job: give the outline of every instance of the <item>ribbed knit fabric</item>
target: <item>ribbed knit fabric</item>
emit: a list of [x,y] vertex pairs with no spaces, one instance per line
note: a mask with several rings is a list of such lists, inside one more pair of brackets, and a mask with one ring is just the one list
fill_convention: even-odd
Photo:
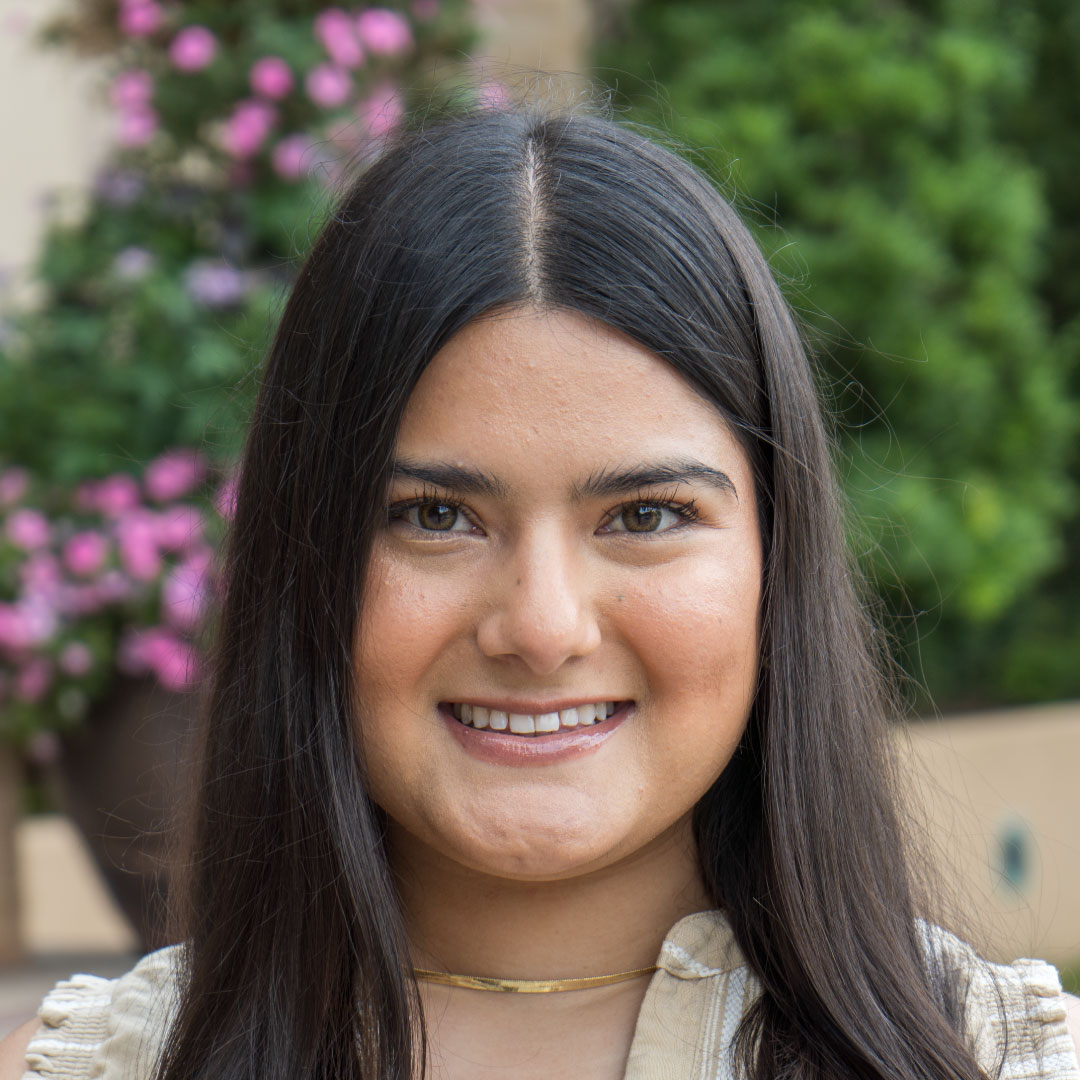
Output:
[[[761,989],[740,956],[725,918],[718,912],[702,912],[682,919],[667,935],[640,1011],[626,1069],[625,1080],[734,1080],[730,1049],[738,1022]],[[28,1047],[26,1080],[148,1080],[175,1006],[175,966],[180,952],[172,947],[146,956],[131,972],[113,981],[82,974],[59,984],[47,996],[39,1012],[42,1025]],[[1024,959],[1009,965],[988,964],[954,936],[935,929],[935,944],[956,958],[967,980],[968,1035],[984,1068],[993,1076],[1002,1060],[1001,1080],[1080,1080],[1080,1065],[1066,1025],[1066,1001],[1055,968],[1041,961]]]

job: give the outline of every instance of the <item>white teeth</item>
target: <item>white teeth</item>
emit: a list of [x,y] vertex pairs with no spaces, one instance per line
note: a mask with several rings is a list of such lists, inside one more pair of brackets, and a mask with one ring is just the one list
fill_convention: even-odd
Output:
[[495,731],[504,731],[508,728],[513,734],[524,735],[553,733],[560,730],[592,725],[605,720],[616,712],[617,702],[606,702],[588,703],[554,712],[533,715],[508,713],[500,710],[463,703],[453,703],[450,708],[454,716],[464,724],[481,729],[490,728]]
[[532,715],[514,714],[509,714],[509,727],[512,734],[531,734],[535,733],[535,723]]
[[543,714],[535,716],[535,731],[538,733],[548,733],[558,731],[560,724],[560,715],[557,711],[552,713]]

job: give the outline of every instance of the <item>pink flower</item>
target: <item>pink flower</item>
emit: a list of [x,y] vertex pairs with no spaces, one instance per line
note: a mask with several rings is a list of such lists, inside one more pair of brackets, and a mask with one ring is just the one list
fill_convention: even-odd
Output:
[[286,61],[276,56],[267,56],[259,59],[252,66],[249,73],[249,82],[254,92],[266,98],[278,100],[287,96],[293,88],[294,80],[292,72]]
[[209,29],[200,25],[192,25],[181,30],[172,41],[169,50],[170,60],[177,69],[184,72],[196,72],[204,69],[212,62],[216,54],[218,45],[217,38]]
[[266,102],[255,99],[247,99],[238,103],[229,119],[226,123],[221,135],[221,147],[231,156],[241,160],[252,157],[261,148],[277,119],[276,110]]
[[117,74],[112,83],[110,91],[110,101],[114,107],[124,110],[149,105],[154,94],[154,80],[150,73],[141,69],[127,69]]
[[177,566],[167,577],[162,587],[162,616],[166,623],[182,631],[191,631],[197,627],[206,609],[210,593],[209,573],[212,561],[212,550],[204,546]]
[[28,758],[38,766],[47,766],[55,764],[60,758],[62,754],[62,748],[60,740],[56,733],[51,731],[37,731],[29,740],[26,745],[26,753]]
[[50,551],[39,550],[27,558],[20,569],[19,576],[25,590],[33,598],[49,603],[54,599],[61,585],[62,577],[60,563]]
[[384,8],[370,8],[360,13],[356,18],[357,33],[362,43],[373,53],[390,56],[399,55],[409,50],[413,44],[413,35],[407,20],[397,12]]
[[13,511],[7,519],[6,532],[11,543],[25,551],[34,551],[48,544],[51,539],[51,529],[47,520],[42,514],[35,510],[23,508]]
[[220,516],[227,520],[231,520],[235,513],[238,483],[238,474],[234,471],[222,483],[214,497],[215,508]]
[[158,130],[158,115],[153,109],[145,106],[140,106],[124,110],[118,114],[116,137],[119,144],[126,148],[138,148],[150,142]]
[[331,60],[340,67],[351,69],[360,66],[364,60],[364,53],[356,34],[352,20],[346,12],[339,8],[330,8],[321,12],[316,18],[314,24],[315,36],[323,46]]
[[155,515],[143,510],[134,510],[120,518],[116,527],[118,544],[121,562],[126,573],[137,581],[151,581],[161,573],[162,564],[157,539]]
[[411,6],[412,13],[418,20],[425,21],[429,21],[437,17],[440,7],[439,0],[414,0]]
[[306,135],[294,134],[285,137],[275,145],[272,155],[272,164],[278,175],[287,180],[297,180],[308,171],[308,162],[306,156],[312,147],[311,139]]
[[199,484],[205,475],[206,467],[204,459],[195,450],[177,449],[166,452],[149,463],[144,472],[144,488],[151,499],[161,502],[177,499],[189,493]]
[[202,512],[195,506],[181,504],[166,508],[156,519],[157,543],[161,549],[171,551],[182,551],[190,548],[201,540],[204,529],[204,518]]
[[88,504],[87,509],[97,510],[109,517],[116,517],[138,505],[140,500],[140,493],[138,485],[134,478],[127,474],[119,473],[110,476],[96,483],[92,483],[81,488],[77,497],[82,505]]
[[353,89],[352,79],[346,70],[331,64],[325,63],[317,66],[308,73],[305,84],[308,95],[315,104],[325,108],[332,108],[344,104],[349,98]]
[[70,643],[64,647],[59,656],[59,666],[66,674],[77,677],[87,674],[92,669],[94,660],[93,653],[87,645],[81,642],[76,641]]
[[503,84],[496,81],[486,81],[480,85],[477,94],[479,104],[483,107],[496,110],[504,107],[510,102],[510,95],[508,89]]
[[371,134],[378,137],[385,135],[391,131],[400,123],[405,111],[401,96],[393,86],[385,83],[378,85],[358,108],[358,113]]
[[48,660],[41,657],[37,657],[30,660],[17,674],[14,683],[14,696],[18,699],[28,703],[35,703],[41,700],[49,688],[53,674],[52,667]]
[[66,565],[71,572],[80,576],[90,576],[99,572],[103,567],[108,555],[109,543],[106,537],[95,531],[83,531],[72,536],[64,547],[63,558]]
[[28,648],[34,643],[30,627],[21,609],[15,605],[0,602],[0,649],[4,649],[10,652],[19,652]]
[[196,656],[192,646],[179,638],[171,631],[161,626],[132,633],[121,644],[118,662],[122,669],[132,674],[140,674],[151,670],[166,689],[183,690],[196,681],[198,673]]
[[151,35],[159,29],[163,21],[163,10],[154,0],[124,0],[119,11],[119,25],[121,32],[130,37],[145,37]]
[[25,494],[29,486],[29,473],[24,469],[17,467],[12,467],[0,472],[0,507],[9,507],[19,501]]

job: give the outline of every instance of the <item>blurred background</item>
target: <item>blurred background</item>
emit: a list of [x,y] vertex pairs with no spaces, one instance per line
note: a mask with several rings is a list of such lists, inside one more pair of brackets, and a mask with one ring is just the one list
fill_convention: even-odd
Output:
[[581,102],[596,79],[617,116],[656,129],[712,175],[764,247],[820,359],[821,383],[835,418],[836,456],[852,507],[851,544],[902,671],[909,713],[897,730],[933,854],[958,882],[963,929],[992,957],[1043,956],[1061,965],[1067,986],[1080,990],[1080,821],[1074,784],[1080,767],[1080,218],[1078,214],[1080,6],[1064,0],[433,0],[335,8],[312,0],[0,0],[0,839],[0,1024],[25,1019],[50,983],[81,967],[108,975],[166,939],[162,918],[173,815],[200,678],[203,627],[216,595],[214,555],[230,516],[231,474],[262,353],[289,283],[341,179],[408,111],[444,97],[493,103],[536,90]]

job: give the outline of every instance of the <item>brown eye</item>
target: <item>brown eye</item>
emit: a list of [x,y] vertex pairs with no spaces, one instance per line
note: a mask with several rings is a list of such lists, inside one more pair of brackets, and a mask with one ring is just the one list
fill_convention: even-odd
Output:
[[422,503],[415,507],[416,523],[419,528],[431,531],[451,531],[459,519],[459,512],[457,508],[447,504],[436,502]]
[[627,532],[654,532],[660,529],[663,520],[664,508],[647,504],[628,504],[621,512],[621,520]]

